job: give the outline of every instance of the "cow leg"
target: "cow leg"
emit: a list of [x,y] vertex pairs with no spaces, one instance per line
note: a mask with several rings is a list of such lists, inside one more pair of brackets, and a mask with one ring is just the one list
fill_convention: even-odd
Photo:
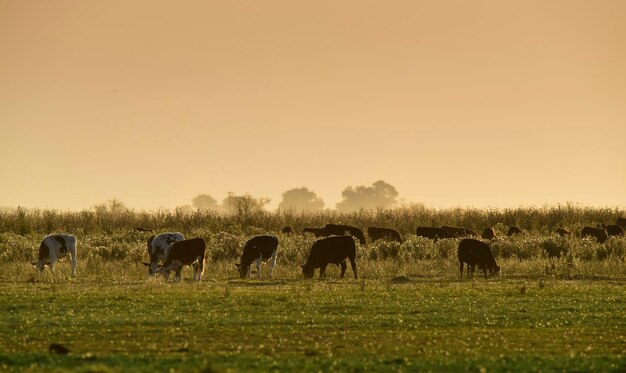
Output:
[[71,262],[72,268],[72,275],[76,276],[76,266],[77,262],[76,253],[76,247],[72,245],[69,250],[70,252],[71,258],[72,264]]
[[248,266],[246,277],[248,279],[250,278],[251,274],[251,266],[252,265]]
[[258,257],[256,261],[257,277],[258,280],[261,280],[261,269],[262,255]]
[[198,260],[198,277],[197,281],[201,281],[204,269],[205,262],[203,257],[199,257]]
[[274,250],[271,257],[270,258],[270,279],[273,279],[273,272],[276,264],[277,250]]
[[341,271],[340,278],[343,278],[345,274],[347,267],[347,265],[345,261],[344,261],[340,263]]
[[177,282],[181,280],[181,277],[182,265],[175,270],[175,273],[174,282]]
[[194,262],[193,264],[194,278],[195,281],[199,281],[198,276],[199,278],[199,264],[198,262]]
[[460,279],[464,278],[463,277],[463,275],[462,277],[463,273],[464,263],[460,261],[459,264],[460,262]]
[[357,268],[356,263],[354,258],[349,258],[352,270],[354,274],[356,280],[358,277],[357,272]]
[[320,268],[320,278],[325,277],[326,277],[325,271],[327,266],[327,263],[326,265],[322,265]]

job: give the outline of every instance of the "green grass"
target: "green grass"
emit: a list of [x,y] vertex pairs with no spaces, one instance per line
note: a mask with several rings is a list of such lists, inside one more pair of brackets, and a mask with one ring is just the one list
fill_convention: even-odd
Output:
[[[567,280],[549,276],[519,276],[510,278],[458,280],[455,272],[448,275],[411,277],[409,283],[394,283],[391,279],[337,280],[334,267],[330,279],[309,281],[292,278],[263,281],[208,277],[200,285],[187,280],[176,284],[146,279],[140,268],[134,268],[132,276],[109,283],[86,276],[71,279],[62,274],[27,277],[27,281],[2,284],[0,288],[0,370],[13,371],[212,371],[521,371],[624,371],[626,367],[626,279],[611,277]],[[66,356],[50,355],[47,350],[50,342],[62,343],[72,351]],[[297,268],[288,268],[284,274],[296,274]]]
[[[561,371],[626,372],[626,237],[610,238],[604,245],[576,235],[565,239],[551,233],[562,225],[576,231],[582,226],[613,222],[624,211],[566,206],[505,210],[452,209],[448,210],[406,209],[348,214],[325,212],[315,214],[259,213],[248,215],[220,215],[210,212],[187,214],[179,212],[100,214],[92,212],[25,211],[0,214],[0,372],[161,372],[334,371],[341,372],[480,371],[544,372]],[[297,232],[306,226],[321,226],[332,221],[360,226],[384,226],[397,228],[405,238],[404,244],[380,242],[357,246],[358,281],[348,268],[345,279],[339,281],[337,267],[328,267],[328,279],[303,280],[300,269],[315,238],[298,234],[290,236],[279,233],[283,226],[292,225]],[[138,225],[161,231],[181,231],[187,238],[201,236],[207,241],[207,261],[204,282],[193,283],[190,269],[183,269],[184,282],[175,284],[149,278],[141,261],[146,259],[146,234],[134,231]],[[494,226],[500,237],[489,243],[503,272],[500,278],[458,280],[457,239],[434,241],[412,235],[416,225],[463,225],[479,231],[485,226]],[[270,233],[279,236],[278,261],[274,281],[267,281],[268,267],[263,267],[264,280],[240,280],[234,267],[244,242],[254,235]],[[57,265],[57,272],[38,274],[31,265],[44,234],[64,231],[77,236],[78,276],[71,276],[67,259]],[[509,224],[520,225],[530,233],[516,237],[503,237]],[[61,343],[71,350],[65,357],[48,353],[49,343]]]

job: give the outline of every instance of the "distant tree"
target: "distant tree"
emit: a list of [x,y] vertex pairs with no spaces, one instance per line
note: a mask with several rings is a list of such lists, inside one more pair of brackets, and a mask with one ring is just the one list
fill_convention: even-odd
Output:
[[348,212],[355,211],[360,209],[373,210],[380,208],[384,209],[389,208],[396,204],[398,193],[395,187],[381,180],[374,182],[371,187],[362,186],[352,187],[347,187],[342,193],[343,200],[337,204],[337,209],[342,212]]
[[125,204],[125,203],[115,198],[111,199],[113,200],[109,200],[103,203],[94,205],[92,208],[95,212],[97,214],[110,213],[114,214],[123,213],[129,211],[129,208]]
[[214,198],[209,195],[205,194],[200,194],[192,199],[192,204],[196,209],[201,210],[207,210],[212,209],[214,210],[218,208],[218,206],[217,202]]
[[240,196],[230,193],[222,202],[222,209],[230,213],[234,213],[238,215],[248,215],[252,213],[262,211],[265,205],[270,202],[271,199],[264,197],[255,198],[248,194]]
[[322,199],[318,197],[314,192],[309,190],[305,187],[301,187],[288,190],[282,194],[283,201],[279,205],[279,209],[284,210],[318,211],[324,208],[324,203]]

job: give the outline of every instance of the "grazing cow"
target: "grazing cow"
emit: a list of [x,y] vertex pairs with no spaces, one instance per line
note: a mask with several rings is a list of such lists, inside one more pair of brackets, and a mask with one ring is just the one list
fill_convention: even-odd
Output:
[[286,226],[282,229],[282,233],[285,234],[293,234],[293,231],[291,227],[290,226]]
[[520,227],[516,226],[511,226],[508,231],[507,234],[508,237],[519,234],[523,234],[523,230]]
[[75,236],[63,234],[55,234],[44,237],[40,245],[38,255],[38,261],[31,263],[42,273],[46,265],[49,265],[51,271],[54,272],[54,264],[57,259],[61,259],[69,252],[71,258],[72,274],[76,276],[76,245],[77,241]]
[[194,280],[200,281],[204,270],[206,246],[204,239],[200,238],[194,238],[175,242],[170,244],[167,250],[167,256],[163,264],[159,266],[157,272],[162,273],[167,281],[172,270],[175,271],[174,281],[181,281],[181,270],[184,265],[193,265],[194,271]]
[[496,238],[496,234],[494,229],[492,227],[488,227],[484,229],[482,233],[481,238],[489,240]]
[[325,237],[329,236],[325,228],[308,228],[308,227],[303,229],[303,233],[308,233],[312,234],[316,237]]
[[603,228],[599,228],[586,226],[582,229],[581,234],[582,237],[590,236],[596,238],[597,242],[599,243],[603,243],[607,240],[608,236],[606,230]]
[[366,243],[365,237],[361,229],[352,226],[346,225],[330,224],[326,224],[325,228],[328,235],[346,235],[346,233],[358,239],[361,245],[365,245]]
[[432,239],[436,242],[438,239],[449,238],[454,238],[439,227],[416,227],[416,235],[427,238]]
[[572,232],[565,228],[559,228],[554,232],[561,236],[571,236]]
[[626,229],[626,218],[622,217],[621,217],[616,220],[616,225],[618,225],[625,229]]
[[396,241],[397,242],[402,243],[403,241],[400,235],[396,230],[389,228],[369,227],[367,231],[368,235],[372,242],[383,239],[384,240]]
[[616,225],[609,225],[605,226],[605,229],[608,236],[617,236],[624,235],[624,228],[621,227],[621,226],[614,224]]
[[454,238],[465,237],[476,237],[477,235],[472,229],[468,228],[461,227],[447,226],[441,226],[441,229],[448,235]]
[[184,236],[180,233],[174,232],[172,233],[163,233],[156,236],[152,236],[148,239],[147,244],[148,252],[150,259],[150,263],[143,262],[144,265],[148,267],[149,275],[152,276],[156,273],[159,263],[165,260],[167,256],[167,251],[170,244],[184,240]]
[[250,278],[251,266],[252,262],[256,261],[257,276],[260,281],[261,278],[261,262],[266,262],[269,258],[270,262],[270,279],[273,279],[273,272],[276,264],[276,260],[278,241],[278,237],[265,235],[263,236],[258,236],[248,240],[244,246],[241,261],[237,266],[241,278]]
[[489,245],[481,241],[474,239],[467,238],[462,240],[461,240],[458,246],[458,257],[460,268],[460,278],[462,278],[464,263],[467,263],[468,267],[468,277],[472,276],[476,265],[478,265],[479,269],[484,269],[485,278],[487,278],[487,271],[492,275],[499,274],[500,268],[497,264],[490,248]]
[[355,277],[358,278],[357,273],[357,269],[355,261],[356,255],[356,246],[354,240],[351,236],[332,236],[318,240],[313,244],[307,262],[302,267],[302,271],[305,278],[312,278],[316,268],[320,268],[320,277],[325,277],[325,271],[328,264],[337,264],[341,266],[341,271],[340,278],[343,278],[347,267],[346,260],[349,260]]

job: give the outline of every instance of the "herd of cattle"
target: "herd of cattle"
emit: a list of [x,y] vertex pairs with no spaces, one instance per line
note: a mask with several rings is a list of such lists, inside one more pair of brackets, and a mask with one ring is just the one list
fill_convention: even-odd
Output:
[[[362,245],[366,244],[365,236],[359,228],[347,225],[328,224],[322,228],[305,228],[302,233],[315,235],[319,239],[313,243],[306,263],[300,267],[305,278],[313,278],[315,269],[320,268],[320,277],[324,277],[326,268],[330,263],[341,266],[340,278],[344,276],[349,261],[355,278],[357,278],[356,251],[355,237]],[[147,246],[150,261],[142,263],[148,267],[149,276],[163,275],[167,282],[172,271],[176,272],[173,280],[180,281],[183,266],[194,266],[194,280],[200,281],[204,271],[206,248],[206,242],[200,237],[187,239],[180,233],[161,233],[148,239]],[[468,277],[472,275],[476,266],[483,270],[485,276],[498,274],[500,270],[489,246],[486,242],[477,239],[477,233],[468,228],[448,226],[439,227],[418,227],[415,235],[435,240],[449,238],[462,238],[458,245],[458,256],[461,279],[464,265],[467,264]],[[241,278],[250,278],[252,264],[256,263],[257,277],[261,279],[261,263],[269,261],[271,280],[275,269],[278,243],[278,237],[269,235],[261,235],[248,240],[244,245],[240,263],[236,264]],[[72,274],[76,275],[76,237],[64,233],[45,236],[40,245],[37,262],[31,263],[42,273],[47,264],[53,272],[55,261],[69,254],[71,258]],[[618,218],[615,224],[592,227],[584,227],[581,231],[581,236],[592,236],[601,244],[610,236],[624,235],[626,224],[626,218]],[[389,228],[369,227],[367,231],[370,241],[385,240],[403,242],[402,238],[396,230]],[[490,240],[496,237],[494,229],[489,227],[482,232],[481,239]],[[525,233],[519,227],[511,226],[506,234],[510,236]],[[562,236],[571,235],[571,231],[560,227],[554,232]],[[281,231],[285,234],[294,234],[292,228],[286,227]],[[136,228],[140,231],[151,231],[144,228]]]

